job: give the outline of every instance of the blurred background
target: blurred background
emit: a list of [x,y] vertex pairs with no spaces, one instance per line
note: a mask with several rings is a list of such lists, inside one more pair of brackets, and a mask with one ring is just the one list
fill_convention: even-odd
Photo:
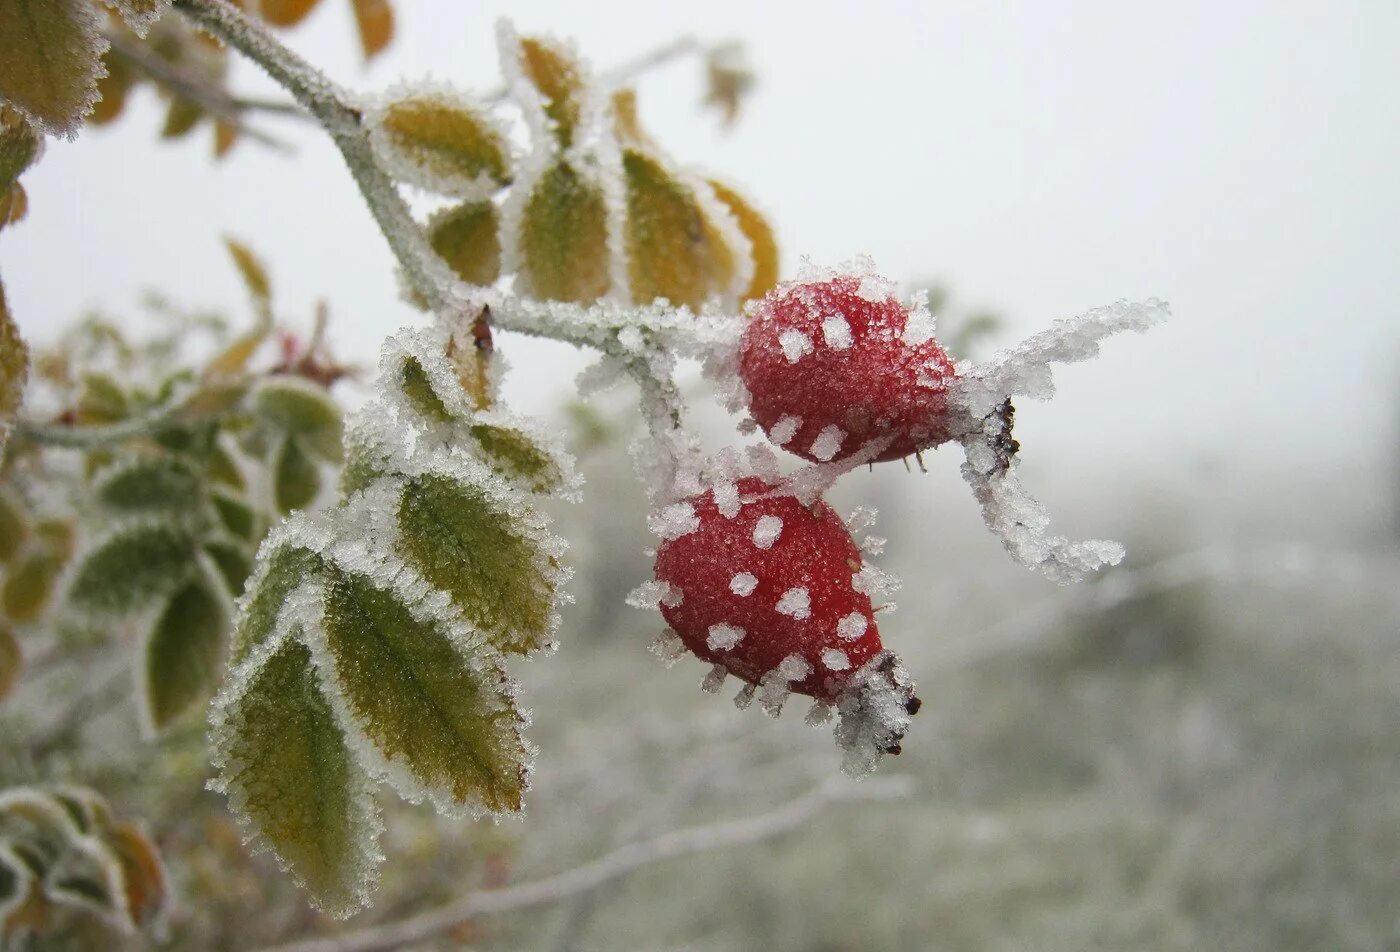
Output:
[[[838,509],[875,505],[890,546],[881,563],[907,583],[881,634],[918,677],[925,704],[901,756],[881,769],[914,780],[907,800],[837,806],[789,837],[664,864],[579,901],[469,924],[441,946],[499,949],[1374,950],[1400,947],[1400,479],[1400,123],[1391,100],[1400,83],[1400,7],[1392,3],[773,3],[400,3],[396,42],[366,70],[346,5],[326,4],[287,41],[346,85],[371,91],[427,75],[482,91],[498,84],[494,18],[572,38],[603,69],[686,37],[741,40],[758,82],[731,128],[702,108],[702,64],[681,58],[639,81],[642,118],[669,151],[740,184],[772,218],[790,276],[802,255],[826,265],[866,252],[893,279],[943,289],[945,332],[982,326],[965,351],[983,357],[1058,319],[1122,298],[1170,300],[1174,319],[1148,336],[1110,340],[1098,361],[1061,369],[1053,402],[1017,405],[1023,476],[1070,536],[1123,539],[1128,561],[1081,588],[1062,589],[1018,569],[986,532],[952,453],[930,455],[927,475],[892,464],[846,477],[832,496]],[[644,498],[624,451],[636,421],[624,389],[578,405],[570,380],[591,358],[563,346],[500,335],[511,368],[504,400],[568,429],[591,482],[581,506],[558,513],[577,574],[557,656],[515,666],[535,710],[536,784],[524,822],[476,828],[403,806],[392,818],[386,896],[361,922],[392,918],[482,885],[545,876],[664,829],[767,809],[837,771],[838,751],[791,710],[777,723],[697,690],[706,667],[690,658],[667,670],[643,649],[661,620],[621,602],[649,571]],[[156,141],[165,106],[148,90],[133,94],[122,123],[56,142],[27,178],[31,217],[0,235],[0,264],[19,325],[41,343],[93,307],[120,315],[152,287],[185,306],[235,309],[246,295],[221,246],[224,232],[243,238],[271,264],[281,314],[295,320],[326,300],[337,357],[371,366],[383,335],[423,317],[399,299],[393,262],[333,148],[311,127],[260,118],[295,154],[244,142],[216,164],[205,140]],[[314,926],[291,883],[207,829],[197,839],[222,886],[185,882],[189,947],[248,948]],[[711,406],[696,415],[715,447],[736,441],[732,420]],[[235,62],[231,86],[250,95],[281,95],[254,67]],[[126,801],[159,824],[158,804],[133,781]],[[199,743],[160,755],[197,773]],[[708,391],[693,373],[687,387],[703,408]]]

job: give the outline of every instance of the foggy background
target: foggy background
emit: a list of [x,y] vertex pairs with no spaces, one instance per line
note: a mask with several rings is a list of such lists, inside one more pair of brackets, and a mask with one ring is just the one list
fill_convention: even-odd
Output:
[[[1169,300],[1172,322],[1145,335],[1111,340],[1098,360],[1058,370],[1055,400],[1017,405],[1024,477],[1069,536],[1123,539],[1130,562],[1081,592],[1062,590],[1015,567],[985,531],[951,452],[932,454],[927,477],[893,465],[846,478],[834,494],[839,508],[876,504],[892,547],[881,563],[907,580],[899,613],[881,620],[882,635],[921,679],[926,706],[891,770],[918,778],[916,802],[870,815],[855,809],[801,839],[663,869],[597,901],[488,934],[501,948],[845,948],[1382,949],[1399,944],[1400,625],[1394,528],[1400,448],[1400,110],[1400,5],[1392,3],[702,3],[399,3],[397,41],[365,70],[346,5],[328,3],[286,39],[345,85],[367,91],[430,75],[480,91],[499,83],[493,19],[572,38],[604,70],[685,35],[743,40],[759,81],[732,131],[699,107],[702,68],[692,58],[646,75],[639,84],[642,119],[668,151],[737,185],[771,216],[790,277],[801,254],[827,265],[867,252],[892,279],[946,283],[960,308],[991,307],[1005,319],[994,346],[1118,298]],[[243,141],[223,164],[211,160],[207,130],[170,145],[156,141],[164,107],[145,86],[115,125],[57,143],[25,178],[31,217],[0,235],[0,272],[20,327],[41,342],[94,305],[121,314],[146,289],[239,314],[245,294],[220,242],[225,232],[245,240],[270,263],[278,315],[309,324],[314,301],[329,301],[337,356],[371,365],[384,334],[425,318],[399,300],[392,259],[331,145],[314,127],[259,116],[252,121],[295,144],[292,157]],[[585,454],[585,504],[560,516],[579,573],[557,656],[517,667],[536,712],[540,767],[529,818],[505,834],[521,839],[520,868],[546,875],[640,833],[772,803],[774,791],[835,770],[835,748],[791,711],[777,724],[696,690],[705,667],[689,659],[668,672],[641,648],[660,621],[619,604],[646,571],[643,500],[624,455],[630,393],[616,393],[594,408],[613,436]],[[556,419],[588,354],[503,334],[507,404]],[[232,87],[249,95],[282,96],[254,67],[235,61]],[[701,412],[712,438],[725,441],[722,415]]]

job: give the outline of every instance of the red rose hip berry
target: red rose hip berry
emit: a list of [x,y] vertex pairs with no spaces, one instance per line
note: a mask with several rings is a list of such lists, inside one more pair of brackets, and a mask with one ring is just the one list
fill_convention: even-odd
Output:
[[750,397],[749,411],[773,443],[816,463],[838,461],[853,455],[875,439],[891,442],[873,458],[876,462],[901,458],[949,439],[948,383],[956,376],[953,362],[933,336],[933,320],[925,307],[910,309],[894,296],[892,283],[870,275],[845,274],[818,281],[790,282],[777,286],[753,307],[740,342],[739,371]]
[[882,647],[869,591],[880,574],[864,566],[861,552],[839,515],[823,501],[809,507],[756,476],[708,490],[664,509],[655,522],[664,540],[657,550],[655,569],[661,612],[685,649],[714,666],[705,687],[717,691],[727,673],[747,683],[736,701],[745,707],[755,694],[768,712],[776,717],[790,691],[815,697],[814,722],[821,722],[833,704],[842,717],[836,734],[846,752],[846,770],[859,775],[870,771],[883,753],[897,753],[911,714],[919,707],[911,682],[896,657]]

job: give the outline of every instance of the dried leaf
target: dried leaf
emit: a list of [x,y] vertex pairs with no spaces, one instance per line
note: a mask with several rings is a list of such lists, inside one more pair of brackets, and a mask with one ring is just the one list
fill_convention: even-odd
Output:
[[0,97],[19,109],[48,134],[72,136],[97,97],[97,81],[101,74],[101,56],[107,45],[101,34],[102,15],[89,0],[6,0],[0,4]]
[[366,904],[377,862],[375,841],[382,823],[363,770],[357,763],[321,686],[308,648],[290,636],[216,703],[214,746],[221,788],[230,795],[230,803],[257,835],[257,843],[274,851],[283,867],[311,894],[314,903],[331,915],[346,916]]
[[387,0],[352,0],[354,13],[362,50],[366,60],[371,59],[385,48],[393,40],[395,23],[393,7]]
[[8,190],[0,191],[0,229],[16,223],[22,220],[26,217],[28,209],[28,199],[26,190],[18,183],[14,183]]
[[547,170],[535,185],[524,207],[519,233],[519,272],[516,278],[521,292],[535,298],[590,303],[606,293],[610,284],[607,212],[602,189],[594,183],[584,180],[568,163],[560,161]]
[[210,589],[202,578],[175,592],[161,614],[146,641],[144,653],[144,685],[140,697],[148,721],[156,731],[162,731],[183,715],[203,705],[213,693],[220,677],[224,640],[228,619],[224,600]]
[[214,152],[215,158],[222,159],[229,153],[240,137],[240,130],[237,124],[228,120],[220,118],[215,120]]
[[500,248],[498,215],[495,205],[487,201],[465,203],[440,210],[427,221],[426,229],[430,244],[435,251],[464,282],[479,285],[489,285],[496,281],[500,273]]
[[271,25],[284,28],[294,26],[307,17],[318,4],[320,0],[259,0],[259,11],[264,19]]
[[448,593],[461,613],[500,650],[519,653],[535,650],[548,642],[554,606],[555,586],[550,563],[537,541],[518,519],[477,486],[431,473],[408,482],[399,505],[397,551],[435,588]]
[[717,199],[725,205],[733,215],[740,229],[751,244],[754,268],[752,281],[743,296],[744,300],[761,298],[777,284],[779,273],[779,253],[773,230],[767,221],[745,198],[728,186],[712,179],[709,183]]
[[459,805],[477,804],[491,811],[519,811],[526,780],[526,749],[521,733],[524,723],[510,696],[510,685],[494,660],[485,654],[469,658],[445,632],[416,618],[393,594],[376,588],[366,577],[332,569],[325,590],[324,636],[347,707],[361,729],[389,762],[402,765],[427,792]]
[[130,918],[139,927],[147,927],[159,922],[168,906],[170,896],[165,868],[155,844],[141,829],[131,822],[120,822],[104,837],[104,841],[116,857],[121,869],[126,908]]
[[510,179],[510,159],[505,136],[484,109],[452,93],[435,89],[421,90],[401,90],[389,104],[369,117],[372,140],[390,171],[400,179],[435,193],[481,199],[490,195]]
[[36,161],[42,150],[42,141],[38,132],[18,111],[0,102],[0,191],[4,191],[16,181],[20,175]]

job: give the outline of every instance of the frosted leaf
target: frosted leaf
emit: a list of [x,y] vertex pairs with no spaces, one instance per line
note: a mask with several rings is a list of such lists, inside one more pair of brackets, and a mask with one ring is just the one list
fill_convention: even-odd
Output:
[[763,550],[771,549],[778,539],[783,529],[783,522],[780,517],[772,515],[762,515],[755,523],[752,534],[752,539],[756,547]]
[[703,691],[713,694],[718,694],[722,687],[728,673],[726,668],[720,664],[714,664],[703,681],[701,687]]
[[732,577],[729,584],[730,591],[741,597],[745,597],[751,594],[757,586],[758,580],[753,574],[746,572],[739,572]]
[[668,504],[648,517],[648,528],[666,542],[677,539],[697,530],[700,524],[699,518],[693,506],[687,502]]
[[676,632],[668,628],[654,637],[648,647],[651,652],[656,655],[670,668],[687,652],[684,643]]
[[722,623],[710,626],[707,633],[707,644],[711,651],[724,651],[732,649],[742,640],[746,633],[744,629]]
[[83,117],[89,113],[99,94],[97,81],[106,73],[100,59],[109,46],[101,31],[106,15],[93,3],[67,0],[40,4],[9,2],[0,4],[0,99],[17,109],[45,133],[73,138]]
[[839,638],[846,641],[854,641],[863,636],[868,626],[868,619],[862,613],[853,611],[839,620],[837,624],[836,632]]
[[824,667],[831,671],[836,672],[848,670],[851,665],[848,655],[839,649],[827,648],[822,651],[821,660]]
[[850,348],[854,343],[851,329],[849,324],[843,316],[836,314],[824,319],[821,326],[825,343],[834,350],[845,350]]
[[794,438],[804,422],[800,416],[790,415],[783,415],[771,429],[768,434],[774,445],[785,446]]
[[785,358],[790,363],[795,364],[805,356],[814,352],[814,344],[808,336],[796,329],[789,329],[782,332],[779,336],[779,343]]
[[780,614],[788,616],[798,620],[804,620],[811,616],[810,603],[810,596],[807,588],[795,587],[785,591],[775,606],[775,610]]
[[460,91],[439,83],[401,84],[390,89],[365,111],[365,125],[380,162],[393,177],[439,194],[480,201],[491,196],[510,176],[511,159],[505,136],[484,107]]
[[811,454],[823,462],[828,462],[838,453],[845,438],[846,434],[841,428],[834,424],[830,424],[822,429],[810,447]]

